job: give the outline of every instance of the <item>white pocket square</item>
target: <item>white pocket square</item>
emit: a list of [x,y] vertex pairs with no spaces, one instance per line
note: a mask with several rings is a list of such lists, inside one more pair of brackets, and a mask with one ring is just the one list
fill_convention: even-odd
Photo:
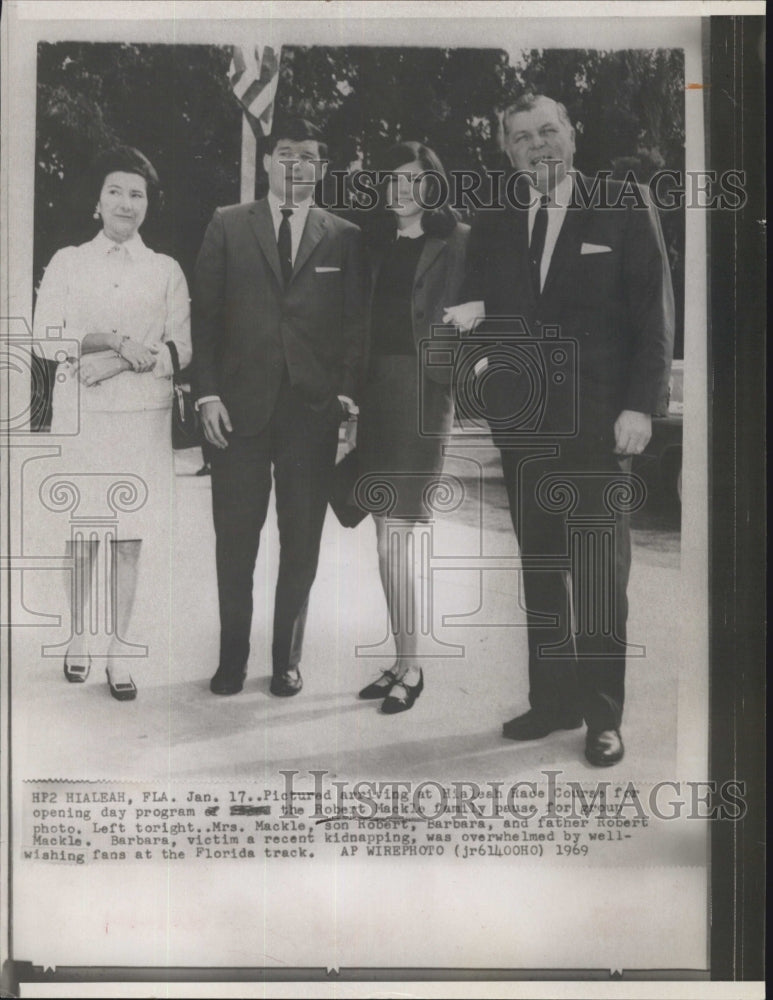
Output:
[[612,248],[608,246],[589,243],[583,243],[581,247],[581,255],[591,254],[610,253]]
[[341,267],[325,266],[316,266],[315,269],[316,273],[332,273],[341,271]]

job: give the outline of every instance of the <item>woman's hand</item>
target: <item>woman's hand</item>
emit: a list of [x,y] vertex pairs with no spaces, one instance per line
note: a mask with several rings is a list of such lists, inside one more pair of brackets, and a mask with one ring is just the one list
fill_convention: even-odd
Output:
[[102,352],[98,354],[88,354],[83,357],[75,364],[75,372],[80,382],[87,386],[93,386],[120,373],[131,369],[129,362],[125,359],[112,352]]
[[122,339],[117,349],[119,355],[128,362],[134,372],[147,372],[153,369],[156,362],[156,356],[150,348],[146,347],[142,344],[127,337]]
[[442,319],[443,323],[457,326],[464,332],[472,330],[478,322],[485,317],[485,304],[481,301],[471,301],[445,308]]

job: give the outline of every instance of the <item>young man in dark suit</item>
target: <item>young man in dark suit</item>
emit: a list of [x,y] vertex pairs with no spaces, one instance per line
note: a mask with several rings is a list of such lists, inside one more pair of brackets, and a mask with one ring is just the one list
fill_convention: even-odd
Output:
[[542,95],[526,95],[503,113],[504,148],[517,175],[509,179],[502,209],[481,213],[470,234],[463,304],[448,310],[443,320],[483,335],[481,343],[500,332],[498,348],[478,368],[477,398],[482,399],[501,456],[513,524],[521,550],[529,645],[529,711],[504,724],[504,737],[524,741],[587,723],[585,755],[593,765],[611,765],[622,759],[624,748],[620,732],[624,695],[628,579],[631,557],[628,511],[641,501],[639,482],[630,476],[631,456],[643,452],[651,435],[651,417],[666,406],[674,333],[673,292],[661,226],[643,188],[598,178],[591,180],[573,171],[575,133],[564,106]]
[[269,196],[257,202],[217,209],[207,229],[196,265],[193,299],[193,336],[197,402],[206,439],[213,445],[212,488],[221,630],[219,664],[209,686],[214,694],[230,695],[242,691],[250,648],[253,572],[274,475],[280,551],[273,626],[271,693],[288,697],[301,691],[300,659],[309,594],[315,576],[340,423],[356,410],[356,397],[364,345],[366,288],[359,228],[313,205],[314,187],[324,174],[326,149],[318,130],[304,119],[277,121],[263,164],[269,183]]

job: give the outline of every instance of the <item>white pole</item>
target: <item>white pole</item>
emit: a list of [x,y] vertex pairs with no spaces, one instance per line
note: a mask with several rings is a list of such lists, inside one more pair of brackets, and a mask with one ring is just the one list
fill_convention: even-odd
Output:
[[255,200],[257,140],[247,119],[246,114],[242,113],[241,171],[240,180],[240,203],[251,202]]

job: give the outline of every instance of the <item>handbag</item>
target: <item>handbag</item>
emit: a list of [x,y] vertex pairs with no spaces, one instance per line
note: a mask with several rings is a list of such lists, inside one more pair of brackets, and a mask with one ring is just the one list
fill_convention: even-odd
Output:
[[178,351],[173,341],[166,342],[172,360],[173,372],[172,382],[173,388],[172,423],[172,448],[178,450],[202,445],[202,438],[199,418],[194,403],[187,375],[180,368]]
[[354,494],[355,487],[360,475],[360,466],[357,448],[355,447],[347,453],[334,469],[329,499],[330,505],[339,521],[343,527],[354,528],[368,515],[368,511],[362,509],[356,502]]

